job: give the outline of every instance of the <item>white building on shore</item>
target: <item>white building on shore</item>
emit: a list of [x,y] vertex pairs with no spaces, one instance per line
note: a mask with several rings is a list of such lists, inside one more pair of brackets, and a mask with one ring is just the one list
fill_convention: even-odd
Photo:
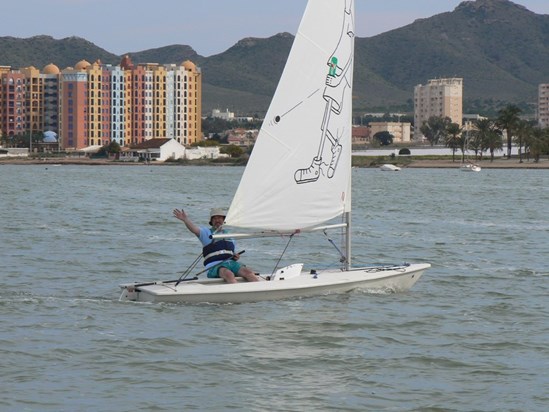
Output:
[[386,131],[390,133],[394,138],[393,143],[401,143],[410,142],[411,138],[411,124],[407,122],[370,122],[369,126],[371,130],[370,134],[373,138],[378,132]]
[[540,127],[549,127],[549,83],[539,85],[538,102],[538,123]]
[[449,117],[452,122],[462,126],[463,108],[463,78],[442,78],[440,79],[432,79],[428,81],[427,85],[417,85],[414,90],[414,123],[415,129],[414,140],[419,140],[423,138],[420,128],[430,117]]
[[235,115],[234,112],[229,112],[228,108],[227,110],[223,112],[219,109],[213,109],[212,112],[212,117],[214,118],[218,118],[224,120],[230,121],[235,119]]

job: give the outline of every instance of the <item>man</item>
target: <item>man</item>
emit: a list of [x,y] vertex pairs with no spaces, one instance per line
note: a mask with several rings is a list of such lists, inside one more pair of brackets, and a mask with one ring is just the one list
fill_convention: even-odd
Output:
[[202,243],[203,247],[204,265],[209,270],[207,274],[208,278],[222,278],[228,283],[236,283],[235,275],[241,276],[248,281],[258,281],[257,277],[253,271],[237,261],[239,257],[238,253],[235,253],[235,241],[225,239],[215,240],[211,239],[211,235],[215,233],[227,233],[222,228],[226,216],[224,210],[217,208],[212,208],[210,214],[210,227],[195,225],[184,211],[185,210],[174,209],[173,216],[180,220],[186,225],[187,229],[196,235]]

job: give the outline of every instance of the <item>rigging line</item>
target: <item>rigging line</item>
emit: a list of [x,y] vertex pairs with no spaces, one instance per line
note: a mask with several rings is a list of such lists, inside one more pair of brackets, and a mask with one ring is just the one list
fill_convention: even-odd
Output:
[[295,234],[299,232],[294,232],[294,233],[290,235],[289,239],[285,247],[277,261],[273,270],[271,274],[271,278],[273,277],[275,273],[278,268],[278,266],[288,247]]
[[280,116],[281,119],[294,110],[302,104],[313,96],[318,92],[319,92],[320,88],[318,88],[312,92],[304,99],[300,101],[281,115]]
[[190,273],[196,266],[201,259],[202,257],[202,253],[200,253],[197,257],[185,270],[179,278],[178,281],[178,283],[183,280],[187,278],[187,277]]
[[327,239],[334,247],[340,255],[340,263],[344,263],[347,260],[345,256],[335,243],[328,235],[325,229],[323,232]]

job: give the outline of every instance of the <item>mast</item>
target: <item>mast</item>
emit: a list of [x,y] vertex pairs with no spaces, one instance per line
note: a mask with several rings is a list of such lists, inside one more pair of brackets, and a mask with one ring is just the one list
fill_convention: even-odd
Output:
[[344,219],[346,223],[345,234],[345,270],[350,270],[351,266],[351,212],[345,212],[344,215]]

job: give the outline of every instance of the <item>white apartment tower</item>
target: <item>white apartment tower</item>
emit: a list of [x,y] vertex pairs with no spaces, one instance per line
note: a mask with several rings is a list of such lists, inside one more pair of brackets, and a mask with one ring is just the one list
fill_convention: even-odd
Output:
[[539,84],[538,103],[538,123],[541,128],[549,127],[549,83],[545,84]]
[[417,85],[414,89],[414,122],[415,130],[414,139],[423,138],[419,128],[432,116],[441,117],[449,117],[453,123],[462,125],[463,107],[463,78],[445,78],[443,79],[432,79],[428,81],[427,85]]

